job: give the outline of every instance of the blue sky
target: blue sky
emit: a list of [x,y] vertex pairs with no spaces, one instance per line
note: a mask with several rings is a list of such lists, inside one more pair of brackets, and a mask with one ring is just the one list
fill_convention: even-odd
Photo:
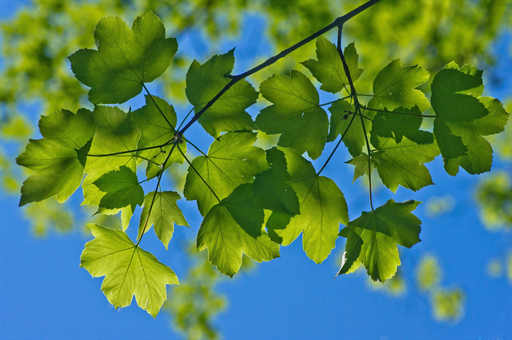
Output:
[[[436,185],[425,188],[416,193],[400,188],[395,195],[387,190],[376,191],[374,198],[379,206],[392,197],[396,202],[411,199],[425,202],[432,196],[452,195],[455,200],[454,211],[436,218],[429,217],[424,203],[415,211],[422,222],[421,243],[402,253],[403,268],[408,285],[406,294],[397,298],[370,289],[362,273],[333,278],[339,267],[338,259],[343,247],[343,239],[339,239],[333,254],[321,265],[314,264],[303,252],[300,238],[281,250],[281,258],[259,265],[251,273],[239,275],[220,284],[219,289],[229,297],[229,307],[215,321],[225,338],[278,339],[378,338],[421,338],[425,339],[512,338],[512,287],[504,278],[494,279],[487,276],[486,268],[490,259],[505,254],[512,244],[511,233],[489,232],[479,223],[477,207],[472,198],[477,179],[462,172],[455,177],[448,176],[443,169],[442,162],[439,158],[428,165]],[[116,311],[108,302],[100,290],[102,278],[92,278],[87,271],[79,267],[79,258],[87,238],[80,232],[62,235],[54,232],[44,239],[34,238],[18,204],[19,197],[0,192],[1,233],[0,238],[0,323],[2,339],[105,339],[124,338],[139,339],[182,338],[169,327],[170,316],[162,311],[155,320],[135,305]],[[439,257],[444,274],[442,284],[448,287],[459,286],[465,293],[465,316],[457,323],[439,323],[433,319],[428,295],[419,292],[414,284],[414,271],[419,259],[428,252]],[[187,272],[184,256],[172,254],[172,243],[194,238],[201,222],[193,201],[181,204],[192,230],[177,227],[168,253],[153,235],[144,239],[141,245],[174,269],[180,278]],[[349,155],[340,152],[322,174],[334,179],[347,198],[351,220],[369,208],[367,195],[358,183],[351,184],[352,168],[344,163]],[[237,45],[235,57],[240,60],[255,54],[266,55],[265,44],[254,50],[245,38],[245,42],[225,41],[219,51],[226,51]],[[506,53],[511,44],[509,35],[503,35],[495,45],[505,62],[496,66],[502,70],[510,70],[510,59]],[[264,20],[249,16],[243,36],[253,35],[257,38]],[[25,2],[1,2],[2,18],[6,18]],[[511,92],[511,80],[508,76],[502,88],[487,89],[489,95],[498,97]],[[195,53],[186,43],[180,42],[181,53]],[[79,192],[70,203],[78,208],[81,197]],[[511,168],[495,157],[495,167]],[[129,230],[129,235],[134,238],[136,215]],[[197,126],[188,135],[204,135]],[[236,65],[243,71],[252,64]],[[207,146],[210,140],[200,140],[200,144]],[[200,39],[193,34],[186,39]],[[206,56],[198,56],[203,62]]]

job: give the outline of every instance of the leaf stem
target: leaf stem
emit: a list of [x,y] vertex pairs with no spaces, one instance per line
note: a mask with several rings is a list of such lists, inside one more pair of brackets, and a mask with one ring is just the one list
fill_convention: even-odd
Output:
[[[369,174],[368,176],[369,180],[369,194],[370,204],[372,211],[374,211],[373,202],[372,192],[371,171],[371,153],[370,146],[363,117],[365,117],[361,111],[361,106],[358,99],[356,90],[352,80],[349,68],[342,51],[341,46],[341,41],[343,24],[338,26],[338,34],[337,49],[343,64],[345,72],[347,76],[350,85],[353,98],[354,99],[355,113],[360,116],[362,126],[366,144],[368,154]],[[354,117],[356,116],[354,113]]]
[[[140,243],[145,233],[154,204],[157,195],[153,195],[153,196],[147,216],[142,230],[138,240],[135,246],[137,247]],[[158,175],[158,178],[155,190],[154,191],[156,192],[160,186],[160,183],[164,172],[165,166],[171,155],[178,144],[174,143],[170,151],[167,156],[162,165],[162,169]]]
[[86,154],[86,156],[91,157],[106,157],[120,155],[124,154],[137,152],[141,151],[154,149],[163,147],[170,144],[174,141],[174,138],[165,143],[160,145],[149,147],[142,148],[131,150],[124,151],[106,154]]
[[220,203],[221,201],[214,191],[206,181],[192,164],[183,152],[179,147],[178,145],[178,149],[185,159],[186,161],[189,165],[199,177],[212,193],[218,201]]
[[156,107],[162,116],[168,124],[172,129],[174,131],[176,131],[175,127],[173,125],[167,118],[163,112],[159,107],[158,105],[151,94],[143,82],[142,84],[147,93],[151,99],[153,103]]
[[317,105],[320,106],[324,106],[335,103],[339,101],[341,101],[347,99],[351,97],[349,94],[348,96],[347,96],[340,98],[337,99],[333,101]]
[[382,110],[378,109],[374,109],[366,107],[363,108],[370,111],[371,111],[387,113],[399,114],[404,115],[421,117],[430,118],[438,118],[438,116],[434,115],[426,115],[409,113],[393,111]]

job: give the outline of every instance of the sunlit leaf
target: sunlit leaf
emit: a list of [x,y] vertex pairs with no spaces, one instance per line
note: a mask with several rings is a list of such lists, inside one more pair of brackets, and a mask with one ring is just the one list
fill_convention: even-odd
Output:
[[[138,141],[140,137],[140,132],[130,119],[128,114],[116,107],[96,106],[93,115],[96,122],[96,130],[89,153],[85,170],[88,174],[82,185],[84,196],[84,204],[95,206],[99,206],[101,199],[106,194],[102,192],[93,183],[104,174],[114,170],[118,170],[120,167],[125,166],[135,172],[137,163],[135,158]],[[123,227],[125,230],[133,211],[130,206],[123,209]],[[97,211],[106,214],[116,214],[120,209],[111,209],[101,208]]]
[[250,197],[252,184],[243,184],[235,189],[231,194],[209,210],[202,223],[197,238],[197,250],[203,250],[207,248],[209,261],[218,268],[220,272],[232,277],[239,270],[242,263],[242,255],[245,254],[257,262],[269,261],[279,256],[279,245],[271,240],[266,232],[262,230],[264,219],[264,213],[262,208],[258,207]]
[[100,191],[106,193],[101,199],[99,205],[100,208],[111,209],[118,209],[130,206],[133,213],[137,204],[140,206],[144,203],[144,193],[136,175],[131,169],[125,166],[121,166],[118,170],[111,171],[103,175],[93,183]]
[[[258,95],[250,83],[245,80],[240,80],[228,90],[199,118],[199,122],[207,132],[214,137],[218,137],[221,132],[225,132],[245,130],[254,130],[254,124],[251,117],[245,110],[256,102]],[[193,106],[196,113],[200,111],[212,99],[230,82],[229,76],[234,66],[234,49],[223,55],[216,55],[202,65],[198,62],[194,60],[188,71],[186,80],[187,86],[186,90],[187,98]]]
[[262,149],[252,146],[256,139],[256,134],[251,132],[238,132],[224,134],[211,144],[207,155],[199,156],[193,160],[188,172],[184,190],[184,196],[189,200],[196,200],[200,211],[204,217],[210,208],[229,195],[240,184],[252,182],[256,174],[268,168],[268,165],[265,158],[265,153]]
[[[318,81],[322,84],[320,88],[325,91],[336,93],[340,91],[344,88],[349,92],[350,87],[347,76],[344,69],[342,61],[335,45],[320,35],[316,42],[317,52],[317,60],[308,60],[301,63],[308,68]],[[363,70],[358,68],[358,55],[355,47],[355,43],[351,43],[344,49],[344,56],[350,71],[352,81],[355,82],[362,75]]]
[[177,50],[177,41],[173,38],[165,38],[165,29],[161,21],[154,13],[149,11],[136,19],[131,30],[122,19],[114,16],[103,18],[97,25],[94,32],[97,50],[81,49],[69,57],[72,69],[77,79],[91,88],[89,92],[89,101],[98,104],[105,104],[122,103],[137,95],[142,91],[144,83],[151,82],[162,74],[169,66]]
[[348,208],[343,194],[333,180],[323,176],[318,176],[311,163],[292,149],[278,149],[285,154],[286,158],[288,171],[291,179],[289,183],[297,195],[300,207],[300,214],[292,217],[288,226],[282,230],[276,230],[277,234],[283,238],[282,245],[289,245],[303,232],[303,247],[308,257],[317,263],[321,263],[331,253],[338,235],[340,223],[348,224]]
[[[146,96],[146,105],[139,109],[130,113],[130,117],[134,123],[141,132],[141,136],[138,145],[138,149],[142,149],[136,154],[148,160],[148,164],[145,175],[149,178],[156,176],[162,169],[158,164],[163,164],[169,152],[173,152],[165,166],[166,169],[174,162],[182,164],[185,160],[180,152],[176,149],[172,150],[173,146],[169,141],[173,140],[177,121],[176,114],[172,105],[170,105],[161,98]],[[186,143],[182,142],[179,147],[186,153]],[[167,143],[167,145],[157,148],[143,150],[144,149],[163,145]]]
[[430,104],[424,93],[416,88],[429,80],[429,73],[419,66],[412,66],[402,67],[401,60],[397,59],[389,64],[379,72],[374,81],[373,86],[373,91],[374,95],[368,106],[374,109],[385,109],[392,110],[399,107],[411,108],[417,105],[422,112],[429,108]]
[[[371,130],[372,126],[371,120],[363,118],[362,120],[360,116],[354,117],[355,107],[344,100],[333,103],[329,110],[331,113],[330,129],[328,137],[328,141],[331,142],[335,140],[339,135],[343,135],[343,142],[348,149],[349,153],[354,157],[359,156],[366,145],[365,130],[367,134]],[[365,129],[363,131],[363,123]]]
[[[418,144],[403,137],[400,143],[396,143],[395,138],[385,138],[372,136],[372,145],[377,149],[372,154],[372,164],[377,170],[382,181],[391,191],[396,192],[399,185],[414,191],[421,189],[425,186],[433,184],[431,176],[429,171],[424,164],[433,160],[439,153],[439,149],[435,143],[429,144]],[[427,136],[432,134],[424,132]]]
[[394,276],[400,263],[397,245],[401,245],[409,248],[420,241],[419,237],[421,221],[411,213],[421,202],[411,201],[397,203],[393,200],[389,200],[386,204],[370,212],[363,212],[360,217],[352,221],[340,232],[340,236],[347,237],[343,262],[338,275],[352,272],[357,261],[362,261],[368,273],[374,281],[384,281]]
[[466,65],[461,68],[454,62],[445,66],[434,78],[432,85],[432,106],[436,114],[434,125],[434,132],[443,158],[445,169],[450,175],[457,175],[460,166],[471,174],[479,174],[490,170],[492,163],[492,149],[490,145],[482,136],[498,133],[504,130],[509,115],[498,100],[488,97],[480,97],[483,91],[482,72],[471,65]]
[[121,308],[130,305],[134,295],[139,306],[155,318],[158,313],[166,297],[166,284],[179,284],[177,276],[171,269],[158,261],[153,255],[134,244],[124,232],[107,228],[94,224],[88,224],[95,238],[87,243],[81,257],[80,266],[86,269],[92,276],[97,277],[105,276],[101,288],[110,303],[116,308]]
[[17,164],[36,172],[25,180],[21,189],[21,195],[20,206],[33,202],[37,202],[56,195],[59,202],[64,202],[80,185],[83,175],[86,162],[86,154],[91,146],[90,141],[94,133],[94,121],[90,111],[81,108],[76,114],[66,110],[56,111],[48,116],[43,116],[39,122],[41,133],[44,138],[37,140],[30,140],[25,150],[16,160]]
[[294,148],[300,155],[306,151],[311,158],[316,159],[321,155],[327,139],[328,129],[329,124],[326,112],[319,105],[319,96],[316,89],[307,77],[298,71],[292,70],[291,77],[280,75],[275,75],[261,83],[260,90],[263,96],[274,104],[261,110],[256,119],[256,124],[259,129],[268,134],[281,134],[278,144],[280,146]]
[[182,212],[177,205],[176,201],[181,198],[179,194],[171,191],[159,192],[149,192],[144,199],[144,207],[141,214],[138,233],[138,237],[150,230],[151,226],[154,225],[155,232],[157,236],[162,242],[167,249],[169,241],[172,237],[174,230],[174,224],[185,226],[189,226]]

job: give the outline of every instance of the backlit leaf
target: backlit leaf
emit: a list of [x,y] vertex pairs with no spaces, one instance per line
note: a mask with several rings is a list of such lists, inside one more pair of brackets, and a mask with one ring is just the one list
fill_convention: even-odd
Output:
[[[343,135],[343,142],[348,149],[349,153],[354,157],[359,156],[366,145],[366,143],[364,131],[368,132],[372,129],[372,124],[371,120],[363,118],[362,121],[360,116],[355,116],[351,115],[355,112],[354,106],[349,104],[346,100],[333,103],[329,110],[331,113],[330,132],[329,130],[328,141],[330,142],[334,141],[339,135]],[[365,130],[362,129],[364,123]]]
[[[254,130],[254,124],[251,117],[245,110],[256,102],[258,95],[250,83],[245,80],[241,80],[236,83],[228,90],[199,118],[199,122],[207,132],[216,138],[223,132],[246,130]],[[234,49],[227,53],[222,55],[216,55],[202,65],[198,62],[194,60],[187,73],[186,85],[187,84],[186,92],[188,100],[194,107],[196,114],[227,85],[231,81],[228,77],[234,66]]]
[[373,90],[374,96],[370,101],[368,106],[374,109],[383,109],[392,110],[399,107],[410,108],[418,106],[421,112],[429,108],[430,104],[424,93],[416,88],[429,80],[429,73],[419,66],[411,66],[403,67],[400,60],[396,59],[380,71],[376,77],[373,84]]
[[189,168],[185,184],[184,195],[188,200],[196,200],[200,211],[203,216],[209,211],[211,207],[219,203],[215,195],[221,200],[228,196],[240,184],[252,182],[255,175],[262,171],[267,169],[268,165],[265,158],[265,151],[252,145],[256,140],[256,134],[251,132],[234,132],[224,134],[211,144],[207,155],[199,156],[192,161],[192,166]]
[[[308,68],[316,79],[322,84],[320,88],[325,91],[335,93],[339,92],[344,88],[349,92],[350,86],[342,62],[335,45],[320,35],[316,42],[317,52],[317,60],[308,60],[301,63]],[[352,81],[355,82],[362,75],[363,70],[358,68],[358,55],[354,43],[350,43],[344,50],[344,56],[350,71]]]
[[155,318],[163,303],[167,299],[166,284],[179,284],[177,276],[170,268],[161,263],[150,253],[135,245],[123,231],[110,229],[94,224],[88,224],[95,238],[87,243],[82,253],[80,266],[84,268],[94,277],[105,276],[101,288],[110,303],[116,308],[121,308],[130,305],[134,295],[139,306]]
[[[146,96],[146,105],[139,109],[130,113],[130,117],[133,122],[141,132],[140,140],[137,148],[142,149],[168,144],[160,148],[139,151],[138,155],[149,160],[145,175],[149,178],[156,176],[161,171],[161,167],[155,164],[163,164],[169,153],[173,147],[172,143],[168,143],[170,141],[174,138],[177,118],[173,106],[168,104],[163,99],[153,96],[152,100],[150,96]],[[167,168],[174,162],[182,164],[185,161],[181,153],[175,149],[164,167]],[[186,153],[186,143],[182,142],[179,147]]]
[[21,189],[21,195],[20,206],[33,202],[37,202],[56,195],[59,202],[64,202],[80,185],[83,175],[86,162],[86,155],[90,146],[90,141],[94,134],[94,120],[89,110],[81,109],[75,114],[66,110],[56,111],[48,116],[44,116],[39,120],[40,131],[44,138],[37,140],[30,140],[25,150],[16,160],[17,164],[36,172],[25,180]]
[[242,255],[245,254],[257,262],[269,261],[279,256],[279,244],[273,242],[262,228],[264,220],[264,213],[262,208],[258,207],[250,197],[252,184],[243,184],[235,189],[231,194],[209,210],[202,223],[197,238],[197,250],[203,250],[207,248],[209,261],[223,273],[232,277],[239,270],[242,263]]
[[275,75],[261,83],[260,90],[263,96],[274,104],[261,110],[256,119],[256,125],[262,131],[269,134],[281,134],[278,145],[292,148],[302,155],[306,150],[309,156],[314,159],[320,156],[326,143],[329,123],[327,115],[323,108],[319,106],[319,96],[316,89],[307,77],[298,71],[292,70],[291,77],[280,75]]
[[338,235],[340,223],[348,224],[348,208],[343,194],[333,180],[323,176],[318,176],[312,164],[292,149],[278,149],[285,154],[289,173],[291,178],[290,185],[296,193],[300,207],[300,214],[292,217],[288,226],[282,230],[276,230],[277,234],[283,238],[282,245],[287,246],[303,232],[303,247],[308,257],[317,263],[321,263],[331,253]]
[[503,131],[509,115],[498,100],[488,97],[480,97],[483,91],[482,72],[471,65],[466,65],[460,68],[454,61],[444,67],[435,77],[432,83],[432,106],[436,114],[434,125],[434,132],[443,158],[445,169],[450,175],[457,175],[460,166],[471,174],[479,174],[490,170],[492,163],[492,149],[490,145],[482,136],[494,134]]
[[[372,136],[371,140],[373,145],[377,151],[372,153],[372,164],[377,170],[382,181],[391,191],[396,192],[399,185],[414,191],[421,189],[425,186],[433,184],[429,171],[424,164],[433,160],[439,153],[439,149],[435,143],[429,144],[418,144],[404,137],[400,143],[396,143],[395,138],[385,138]],[[425,134],[432,134],[425,132]]]
[[[155,232],[157,236],[162,242],[167,249],[169,241],[172,237],[174,229],[174,224],[185,226],[189,226],[183,214],[177,205],[177,200],[181,198],[178,193],[170,191],[160,192],[149,192],[144,199],[144,207],[142,211],[139,226],[138,236],[139,238],[144,230],[144,234],[154,225]],[[153,203],[151,214],[149,214],[150,208]]]
[[131,169],[125,166],[121,166],[118,170],[111,171],[103,175],[93,183],[100,191],[106,193],[101,199],[99,205],[100,208],[113,209],[123,208],[127,206],[131,207],[133,213],[137,204],[140,206],[144,203],[144,193],[136,175]]
[[[98,189],[93,183],[104,174],[124,166],[129,167],[134,173],[136,170],[136,154],[137,144],[140,137],[140,132],[130,119],[129,115],[116,107],[96,106],[93,115],[96,122],[96,132],[93,138],[85,170],[88,174],[82,185],[84,196],[84,204],[95,206],[99,206],[102,198],[105,194]],[[125,230],[132,214],[132,208],[127,206],[123,210],[123,227]],[[101,208],[97,211],[106,214],[116,214],[120,209],[111,209]]]
[[343,262],[338,275],[352,272],[357,265],[357,261],[362,261],[368,273],[374,281],[384,281],[394,276],[400,263],[397,245],[401,245],[408,248],[419,242],[420,227],[421,221],[411,213],[421,202],[411,201],[397,203],[390,199],[387,203],[371,212],[363,212],[360,217],[352,221],[340,232],[340,236],[347,237]]
[[142,91],[144,83],[151,82],[161,75],[169,66],[177,50],[177,41],[173,38],[165,38],[165,29],[161,21],[154,13],[149,11],[136,19],[131,29],[118,17],[107,17],[100,20],[95,29],[94,34],[97,50],[81,49],[69,57],[72,69],[77,79],[91,88],[89,92],[89,101],[98,104],[105,104],[122,103],[137,95]]

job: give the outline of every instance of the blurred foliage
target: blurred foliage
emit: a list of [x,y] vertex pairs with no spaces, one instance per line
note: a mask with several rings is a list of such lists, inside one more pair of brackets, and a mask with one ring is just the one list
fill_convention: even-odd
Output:
[[429,217],[434,218],[438,217],[441,215],[448,213],[454,209],[456,202],[452,195],[448,194],[443,196],[433,196],[429,197],[426,203],[426,212]]
[[450,321],[455,322],[461,319],[463,314],[464,293],[460,289],[454,288],[456,289],[441,289],[434,291],[431,297],[431,302],[433,306],[434,317],[438,320],[443,321]]
[[[159,15],[168,29],[167,36],[177,36],[179,44],[190,33],[198,34],[206,43],[198,43],[196,48],[204,56],[224,52],[218,49],[221,39],[240,36],[241,29],[245,24],[246,13],[256,13],[265,18],[266,36],[273,50],[264,51],[264,57],[250,61],[249,65],[255,65],[331,22],[336,18],[366,1],[318,1],[313,3],[309,0],[286,1],[274,0],[250,1],[246,0],[162,1],[113,0],[109,1],[53,0],[49,1],[35,1],[1,24],[3,67],[1,71],[0,102],[1,141],[0,148],[0,168],[2,193],[14,193],[20,186],[20,169],[12,167],[13,157],[7,156],[6,148],[20,150],[34,129],[33,125],[40,114],[47,114],[62,108],[75,111],[84,104],[87,91],[72,75],[67,57],[79,48],[91,48],[94,44],[93,29],[100,18],[109,15],[117,15],[129,22],[142,13],[150,9]],[[458,0],[454,1],[408,0],[386,0],[344,25],[345,43],[355,40],[365,71],[359,81],[360,93],[370,91],[373,78],[378,70],[394,59],[401,58],[405,64],[418,64],[432,72],[438,71],[446,62],[454,60],[459,64],[483,62],[492,65],[497,57],[489,47],[504,27],[511,27],[512,7],[508,1],[496,0]],[[210,318],[225,307],[224,299],[214,291],[218,273],[203,259],[192,266],[185,282],[174,293],[166,306],[174,317],[177,329],[181,329],[188,338],[205,337],[214,338],[218,336]],[[46,235],[51,228],[61,231],[69,231],[78,225],[70,211],[52,200],[30,206],[25,212],[33,225],[36,234]],[[171,67],[163,76],[160,87],[164,97],[174,104],[185,102],[185,74],[191,61],[186,50],[180,49]],[[480,186],[478,197],[485,197],[483,215],[503,217],[502,212],[509,212],[505,220],[510,222],[510,179],[508,183],[508,192],[498,185],[506,182],[499,174],[497,179],[489,179]],[[303,68],[297,63],[315,56],[312,42],[269,68],[253,76],[252,80],[259,82],[274,73],[286,73],[293,68]],[[460,310],[463,299],[459,291],[435,291],[432,300],[438,311],[435,315],[448,320]],[[492,141],[501,157],[510,157],[512,135],[510,122],[506,134]],[[397,295],[405,291],[405,281],[398,274],[395,280],[389,280],[385,289]],[[173,180],[182,188],[179,168],[172,168]],[[440,213],[439,202],[430,204],[434,213]],[[37,110],[27,109],[26,102],[39,104]],[[511,275],[512,256],[507,263],[509,280]],[[99,215],[96,219],[115,217]]]
[[501,171],[495,172],[486,178],[481,180],[476,191],[476,198],[480,206],[480,210],[481,220],[488,229],[495,230],[502,228],[511,229],[512,227],[512,192],[511,173],[508,171]]
[[29,205],[24,209],[25,215],[32,225],[32,231],[34,235],[40,237],[47,236],[50,229],[63,233],[68,232],[72,229],[76,222],[75,217],[69,208],[67,209],[54,198],[49,199]]
[[431,290],[438,286],[441,280],[441,273],[437,258],[431,255],[427,254],[422,259],[418,267],[417,272],[417,280],[419,289],[425,291]]
[[487,271],[489,276],[496,279],[500,278],[504,275],[510,285],[512,283],[512,249],[509,249],[506,255],[499,258],[494,258],[490,260],[487,266]]
[[446,288],[441,285],[442,277],[442,270],[436,257],[427,253],[419,262],[416,273],[416,279],[419,289],[429,294],[433,314],[436,319],[440,321],[449,321],[456,322],[462,317],[464,310],[464,302],[465,294],[460,288]]

